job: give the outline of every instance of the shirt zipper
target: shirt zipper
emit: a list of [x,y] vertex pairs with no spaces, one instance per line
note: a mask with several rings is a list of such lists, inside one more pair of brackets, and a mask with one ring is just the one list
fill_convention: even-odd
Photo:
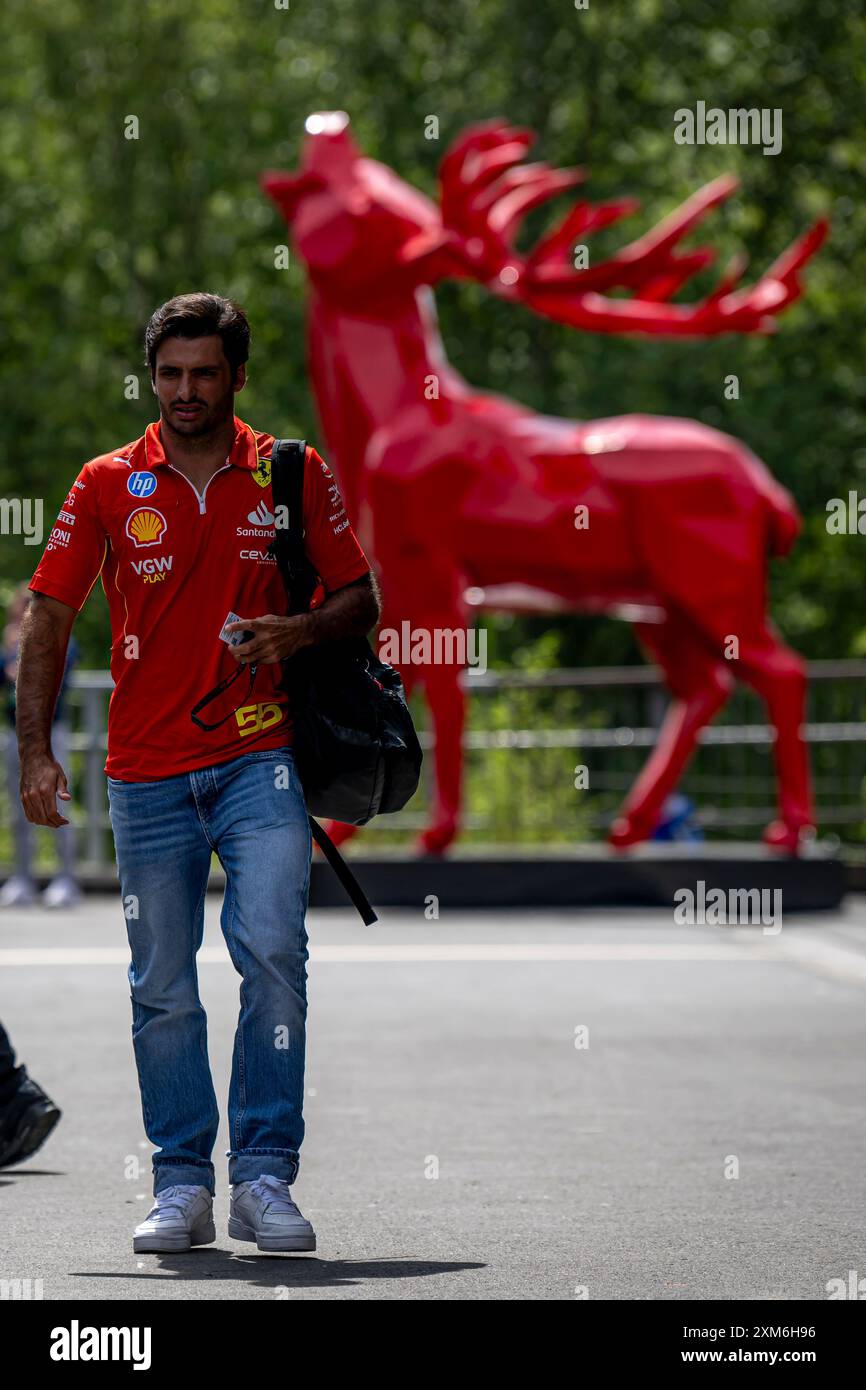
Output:
[[203,492],[199,493],[195,486],[188,477],[169,463],[169,468],[176,472],[187,482],[194,492],[199,504],[199,515],[205,514],[206,510],[206,506],[205,499],[207,490],[214,478],[219,472],[224,471],[231,466],[228,460],[221,468],[216,470],[206,484]]

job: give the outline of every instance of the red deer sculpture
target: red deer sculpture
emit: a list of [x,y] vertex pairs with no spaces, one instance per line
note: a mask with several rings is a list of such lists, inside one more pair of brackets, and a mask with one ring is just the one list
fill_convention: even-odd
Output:
[[[351,516],[380,573],[384,628],[465,629],[473,619],[466,591],[483,591],[482,607],[528,611],[579,610],[633,616],[640,641],[663,671],[673,697],[655,748],[611,827],[609,841],[620,848],[650,836],[665,798],[678,782],[701,728],[719,711],[739,678],[759,692],[773,728],[780,817],[765,830],[766,843],[792,853],[814,825],[808,754],[802,734],[806,687],[803,660],[780,640],[766,613],[767,555],[785,555],[800,529],[794,500],[750,450],[730,436],[688,419],[637,414],[578,423],[549,417],[468,385],[444,358],[430,287],[445,277],[472,277],[493,293],[564,324],[595,332],[692,335],[771,332],[777,316],[802,293],[797,275],[827,234],[821,221],[784,253],[755,285],[738,289],[744,264],[730,266],[713,293],[697,304],[671,304],[670,297],[714,255],[705,247],[676,255],[679,240],[737,187],[733,177],[718,178],[614,257],[576,271],[570,262],[573,245],[635,210],[636,202],[579,203],[525,256],[515,249],[514,236],[526,211],[583,179],[583,172],[523,162],[533,135],[497,121],[471,127],[441,161],[439,206],[355,147],[345,112],[310,116],[300,172],[263,174],[262,185],[286,218],[309,277],[309,360],[324,436]],[[432,664],[401,668],[407,689],[422,682],[434,729],[435,800],[420,849],[440,854],[459,831],[464,697],[458,667]],[[626,289],[630,297],[608,297],[610,289]],[[589,525],[575,526],[580,506]]]

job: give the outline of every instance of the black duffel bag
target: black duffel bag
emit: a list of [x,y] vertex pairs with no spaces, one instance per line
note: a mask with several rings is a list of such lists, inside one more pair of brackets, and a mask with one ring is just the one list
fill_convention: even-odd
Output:
[[[377,657],[366,637],[353,637],[306,647],[284,663],[280,687],[290,697],[295,761],[310,814],[356,825],[366,825],[374,816],[402,810],[417,789],[423,756],[398,672]],[[289,522],[278,526],[269,550],[275,557],[289,597],[288,615],[308,612],[319,579],[306,553],[303,536],[303,490],[306,441],[275,439],[271,459],[271,479],[275,519]],[[312,833],[361,911],[365,915],[347,879],[348,870],[326,833],[311,819]]]
[[397,671],[377,658],[365,637],[307,647],[285,663],[281,688],[290,696],[295,759],[310,814],[361,826],[366,824],[376,815],[402,810],[417,789],[422,755]]

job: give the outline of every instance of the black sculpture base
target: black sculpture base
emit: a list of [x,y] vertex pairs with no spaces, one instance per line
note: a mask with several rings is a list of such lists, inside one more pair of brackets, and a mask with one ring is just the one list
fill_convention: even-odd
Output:
[[[652,843],[619,854],[599,844],[535,849],[525,846],[459,847],[445,857],[415,857],[403,849],[350,854],[347,859],[375,908],[399,907],[422,910],[431,894],[453,908],[507,908],[676,907],[676,893],[687,888],[698,900],[718,888],[726,894],[740,890],[781,890],[783,913],[827,911],[839,908],[846,892],[866,892],[866,862],[846,862],[830,855],[797,859],[775,856],[755,842],[687,845]],[[310,902],[312,907],[343,907],[350,906],[334,873],[317,853],[312,866]],[[79,882],[86,891],[118,893],[116,867],[84,865],[79,865]],[[222,893],[226,878],[216,864],[210,874],[209,891]],[[44,887],[51,876],[43,872],[35,874],[38,887]],[[0,867],[0,880],[12,872],[10,865]]]
[[[575,907],[665,907],[673,910],[682,889],[689,889],[698,905],[716,888],[727,895],[738,890],[780,890],[783,913],[838,909],[850,884],[845,864],[836,857],[793,858],[776,856],[758,844],[730,843],[687,845],[652,843],[619,854],[597,844],[535,853],[523,846],[504,853],[502,847],[474,850],[461,847],[445,857],[410,857],[404,852],[381,852],[350,856],[351,867],[375,908],[394,907],[423,909],[430,894],[438,897],[440,908]],[[332,870],[316,855],[311,876],[311,907],[346,906],[346,897]]]

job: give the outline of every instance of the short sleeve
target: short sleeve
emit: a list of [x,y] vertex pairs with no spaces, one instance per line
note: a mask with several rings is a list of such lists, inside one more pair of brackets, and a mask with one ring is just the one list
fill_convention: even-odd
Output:
[[100,573],[107,551],[107,537],[99,519],[96,491],[97,482],[89,462],[83,468],[72,485],[53,527],[41,559],[29,584],[30,590],[41,592],[80,611]]
[[305,548],[310,561],[323,581],[326,590],[331,592],[361,577],[370,570],[370,564],[352,529],[334,474],[312,446],[308,446],[305,463],[303,508],[304,512]]

